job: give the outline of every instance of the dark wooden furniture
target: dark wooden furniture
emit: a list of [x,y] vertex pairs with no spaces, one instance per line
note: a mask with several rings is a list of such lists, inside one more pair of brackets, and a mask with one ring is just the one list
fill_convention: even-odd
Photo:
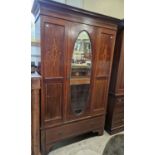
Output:
[[105,128],[110,134],[113,134],[124,130],[124,22],[122,21],[119,25],[116,40],[115,49],[113,61],[112,71],[110,83],[109,94],[108,102],[106,119]]
[[32,151],[32,155],[41,155],[40,152],[40,105],[39,107],[40,103],[40,79],[41,77],[39,75],[33,74],[31,76],[31,124],[32,122],[31,127],[32,125],[31,130],[31,137]]
[[[117,32],[117,24],[119,20],[73,7],[58,3],[46,0],[35,0],[32,11],[35,17],[36,33],[37,40],[40,40],[41,61],[40,66],[40,72],[42,77],[41,82],[41,108],[40,112],[41,118],[40,122],[41,142],[41,151],[42,155],[47,155],[47,154],[55,143],[61,140],[79,135],[90,131],[97,132],[101,135],[103,134],[108,93],[114,49],[116,32]],[[77,51],[82,44],[87,51]],[[83,32],[86,34],[84,39],[79,35]]]

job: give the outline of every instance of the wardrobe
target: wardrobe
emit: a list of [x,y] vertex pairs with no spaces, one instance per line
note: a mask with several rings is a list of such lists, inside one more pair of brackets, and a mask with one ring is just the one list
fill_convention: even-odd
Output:
[[116,39],[114,54],[112,69],[110,84],[108,100],[107,109],[106,119],[105,124],[105,128],[108,133],[113,134],[117,133],[124,130],[124,21],[122,20],[118,25],[118,29]]
[[39,72],[41,76],[40,85],[40,115],[39,127],[40,137],[40,149],[42,155],[47,155],[52,148],[53,145],[58,142],[65,139],[89,132],[96,132],[100,135],[103,135],[105,120],[108,94],[114,51],[116,34],[119,20],[114,18],[87,11],[48,0],[35,0],[33,5],[32,12],[35,17],[35,33],[36,39],[40,44],[40,50],[38,51],[40,54]]

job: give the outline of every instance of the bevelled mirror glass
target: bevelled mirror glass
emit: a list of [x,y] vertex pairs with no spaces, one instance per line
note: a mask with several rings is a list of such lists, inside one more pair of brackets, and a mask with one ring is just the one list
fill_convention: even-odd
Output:
[[88,104],[90,91],[90,82],[92,63],[92,57],[91,42],[88,34],[86,31],[82,31],[78,36],[75,43],[72,56],[71,67],[71,76],[70,80],[71,92],[71,105],[72,111],[75,115],[79,115],[83,113],[85,110]]

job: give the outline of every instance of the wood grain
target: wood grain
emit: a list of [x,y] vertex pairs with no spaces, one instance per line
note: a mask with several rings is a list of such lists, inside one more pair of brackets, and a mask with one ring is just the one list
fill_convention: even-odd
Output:
[[32,142],[31,140],[32,155],[40,155],[40,107],[39,109],[40,105],[40,76],[36,77],[32,77],[31,80],[31,127],[32,125],[31,129],[31,133],[32,139],[31,137]]

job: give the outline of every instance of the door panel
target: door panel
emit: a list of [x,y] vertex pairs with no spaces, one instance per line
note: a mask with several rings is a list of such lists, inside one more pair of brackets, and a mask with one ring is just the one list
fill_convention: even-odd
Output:
[[103,102],[105,101],[108,94],[107,89],[107,79],[96,79],[94,85],[95,85],[94,89],[93,93],[94,91],[95,96],[94,103],[93,101],[94,107],[94,111],[97,111],[104,110],[105,107],[104,106],[105,103]]
[[100,43],[99,47],[100,47],[98,52],[97,53],[97,57],[96,72],[96,76],[102,77],[109,76],[110,68],[111,61],[112,55],[113,54],[112,51],[112,45],[111,47],[113,40],[112,41],[112,36],[109,36],[111,35],[105,33],[101,33],[100,36]]
[[45,127],[52,126],[59,123],[63,122],[64,118],[64,109],[65,105],[64,98],[65,86],[66,72],[65,72],[67,47],[68,22],[64,20],[60,20],[53,18],[43,17],[42,20],[42,36],[44,36],[41,41],[42,45],[42,64],[41,68],[42,72],[42,83],[44,90],[43,88],[42,92],[41,117],[42,122],[41,120],[42,127]]
[[64,72],[64,48],[65,30],[65,26],[52,24],[53,23],[46,22],[44,26],[45,33],[45,37],[44,40],[46,44],[44,54],[44,76],[47,77],[56,77],[63,76]]
[[104,29],[103,29],[99,28],[101,29],[98,29],[98,36],[96,44],[97,44],[96,57],[95,62],[96,60],[96,66],[94,81],[93,93],[92,100],[92,110],[94,114],[97,114],[105,112],[105,110],[107,102],[108,93],[109,85],[109,81],[111,72],[111,68],[113,56],[115,39],[115,33],[116,32]]
[[63,84],[61,83],[50,83],[52,84],[47,83],[45,87],[46,97],[46,104],[45,108],[46,106],[45,113],[46,113],[45,118],[46,121],[58,120],[62,119],[62,106],[61,108],[63,101],[62,97],[63,95],[63,91],[62,93],[63,88]]

